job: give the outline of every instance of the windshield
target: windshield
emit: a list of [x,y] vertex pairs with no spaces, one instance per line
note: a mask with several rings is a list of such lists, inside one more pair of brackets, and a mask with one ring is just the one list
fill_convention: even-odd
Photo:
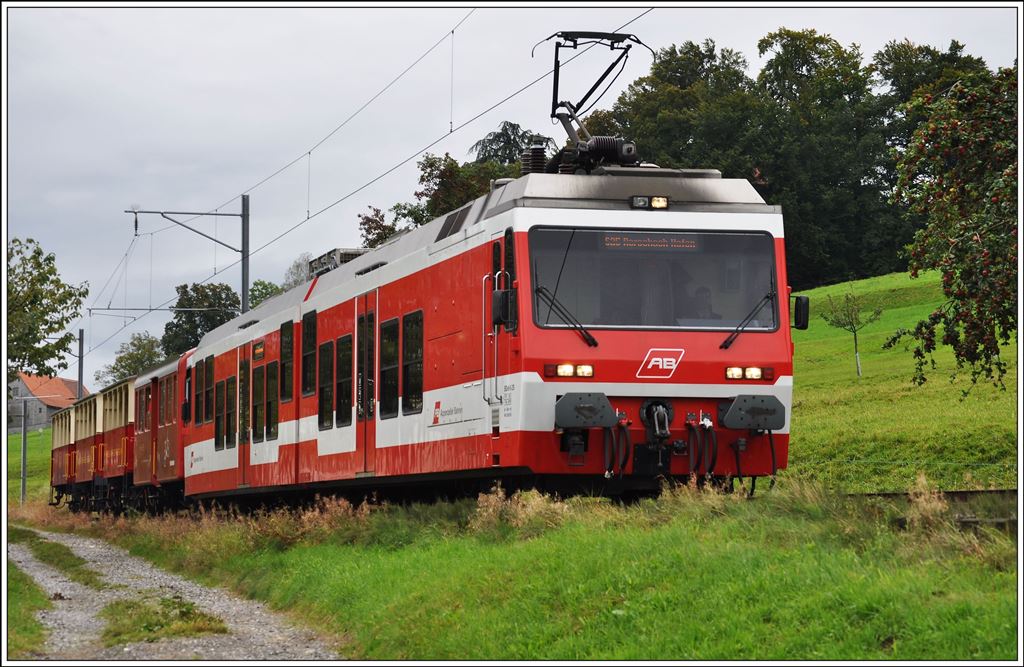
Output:
[[[540,326],[568,326],[548,301],[537,297],[536,290],[544,287],[585,326],[612,328],[694,328],[727,329],[736,327],[773,288],[773,238],[765,233],[696,232],[555,228],[534,228],[529,231],[530,266],[535,292],[533,297],[534,321]],[[746,330],[776,328],[776,307],[774,299],[757,313]]]

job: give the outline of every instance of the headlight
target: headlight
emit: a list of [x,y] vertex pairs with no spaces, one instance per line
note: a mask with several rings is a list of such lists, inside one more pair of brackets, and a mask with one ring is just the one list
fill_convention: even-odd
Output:
[[574,375],[575,367],[573,364],[559,364],[557,367],[557,376],[562,377],[571,377]]
[[745,369],[745,378],[757,380],[761,379],[762,375],[762,369],[759,367],[749,367]]
[[726,379],[742,379],[743,377],[744,369],[740,367],[727,367],[725,373],[726,371]]
[[575,372],[576,376],[581,377],[593,377],[593,365],[577,365],[575,368]]

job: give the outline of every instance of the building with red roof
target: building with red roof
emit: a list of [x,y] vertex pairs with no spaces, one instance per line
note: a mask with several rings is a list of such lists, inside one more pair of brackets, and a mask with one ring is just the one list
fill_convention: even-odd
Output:
[[[45,428],[50,425],[51,418],[54,413],[71,405],[76,401],[78,384],[76,380],[57,377],[34,376],[19,372],[18,378],[8,385],[10,390],[7,411],[7,425],[8,433],[17,432],[21,427],[22,408],[26,410],[27,429]],[[83,386],[83,397],[90,394],[89,390]]]

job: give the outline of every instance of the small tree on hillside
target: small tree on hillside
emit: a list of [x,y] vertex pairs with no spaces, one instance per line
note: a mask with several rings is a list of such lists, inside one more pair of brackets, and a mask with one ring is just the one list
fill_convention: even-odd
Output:
[[821,315],[828,325],[846,330],[853,334],[857,373],[858,377],[862,376],[858,345],[858,332],[865,327],[879,319],[882,312],[881,308],[875,308],[873,312],[866,317],[862,318],[861,313],[863,306],[861,297],[848,292],[841,300],[834,300],[830,295],[827,299],[825,310]]

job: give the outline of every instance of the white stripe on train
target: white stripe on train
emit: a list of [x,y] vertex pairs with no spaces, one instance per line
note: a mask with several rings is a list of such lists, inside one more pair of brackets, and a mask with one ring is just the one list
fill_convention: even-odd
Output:
[[[729,398],[740,393],[776,396],[786,408],[786,424],[777,433],[788,434],[792,401],[793,376],[780,376],[773,385],[758,385],[742,383],[712,384],[557,382],[545,382],[536,372],[500,376],[497,381],[498,391],[505,402],[496,405],[501,432],[524,431],[550,432],[553,428],[555,397],[571,391],[600,392],[612,397]],[[491,430],[492,409],[483,399],[480,381],[424,392],[422,412],[410,415],[400,413],[395,417],[381,420],[378,402],[375,414],[375,447],[379,449],[474,436]],[[277,439],[250,445],[250,465],[277,463],[280,446],[316,440],[318,456],[356,451],[356,425],[320,430],[317,415],[280,423]],[[185,446],[185,477],[236,468],[239,464],[238,447],[216,451],[212,439]],[[488,392],[493,387],[493,379],[488,379]]]

